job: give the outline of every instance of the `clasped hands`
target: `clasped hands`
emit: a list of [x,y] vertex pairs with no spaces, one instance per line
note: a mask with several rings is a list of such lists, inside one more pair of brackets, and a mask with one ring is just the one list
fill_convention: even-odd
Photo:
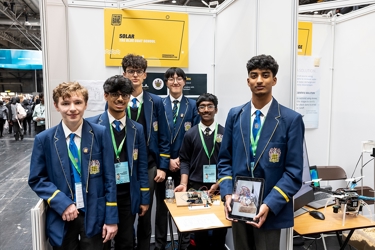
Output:
[[[113,239],[117,233],[118,229],[118,228],[117,224],[104,224],[103,226],[102,233],[103,243]],[[79,213],[78,209],[76,208],[75,204],[70,204],[65,210],[62,215],[62,219],[65,221],[72,221],[78,217]]]

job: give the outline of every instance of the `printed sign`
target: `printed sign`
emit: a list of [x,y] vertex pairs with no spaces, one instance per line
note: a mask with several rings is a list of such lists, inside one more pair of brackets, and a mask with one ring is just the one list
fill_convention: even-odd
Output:
[[132,10],[104,9],[105,52],[105,62],[106,66],[121,66],[121,61],[124,56],[130,53],[143,56],[148,62],[148,67],[188,67],[188,14],[182,13],[164,12],[148,11]]

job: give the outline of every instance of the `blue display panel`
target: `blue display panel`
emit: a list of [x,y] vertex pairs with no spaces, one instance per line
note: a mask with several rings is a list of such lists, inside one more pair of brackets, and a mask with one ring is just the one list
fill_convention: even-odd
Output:
[[14,69],[27,70],[42,69],[42,51],[32,50],[13,50],[0,49],[0,68]]

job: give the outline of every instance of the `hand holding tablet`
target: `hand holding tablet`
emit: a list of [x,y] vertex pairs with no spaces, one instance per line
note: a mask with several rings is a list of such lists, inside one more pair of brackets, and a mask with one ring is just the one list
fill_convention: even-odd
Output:
[[[250,224],[256,224],[255,222],[260,219],[262,225],[265,219],[267,217],[262,217],[265,212],[265,216],[268,214],[268,207],[264,204],[266,207],[265,211],[264,209],[260,210],[262,203],[263,197],[264,183],[264,179],[260,178],[256,178],[241,176],[237,176],[235,180],[234,190],[231,199],[230,205],[231,211],[228,211],[228,218],[235,220],[240,220],[248,222],[253,222]],[[256,215],[260,212],[259,216]],[[255,226],[260,227],[261,225]]]

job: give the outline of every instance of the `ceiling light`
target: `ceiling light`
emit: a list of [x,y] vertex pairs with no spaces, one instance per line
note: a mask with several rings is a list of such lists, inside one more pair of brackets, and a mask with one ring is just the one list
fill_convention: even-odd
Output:
[[176,2],[176,0],[172,0],[172,3],[175,4]]

